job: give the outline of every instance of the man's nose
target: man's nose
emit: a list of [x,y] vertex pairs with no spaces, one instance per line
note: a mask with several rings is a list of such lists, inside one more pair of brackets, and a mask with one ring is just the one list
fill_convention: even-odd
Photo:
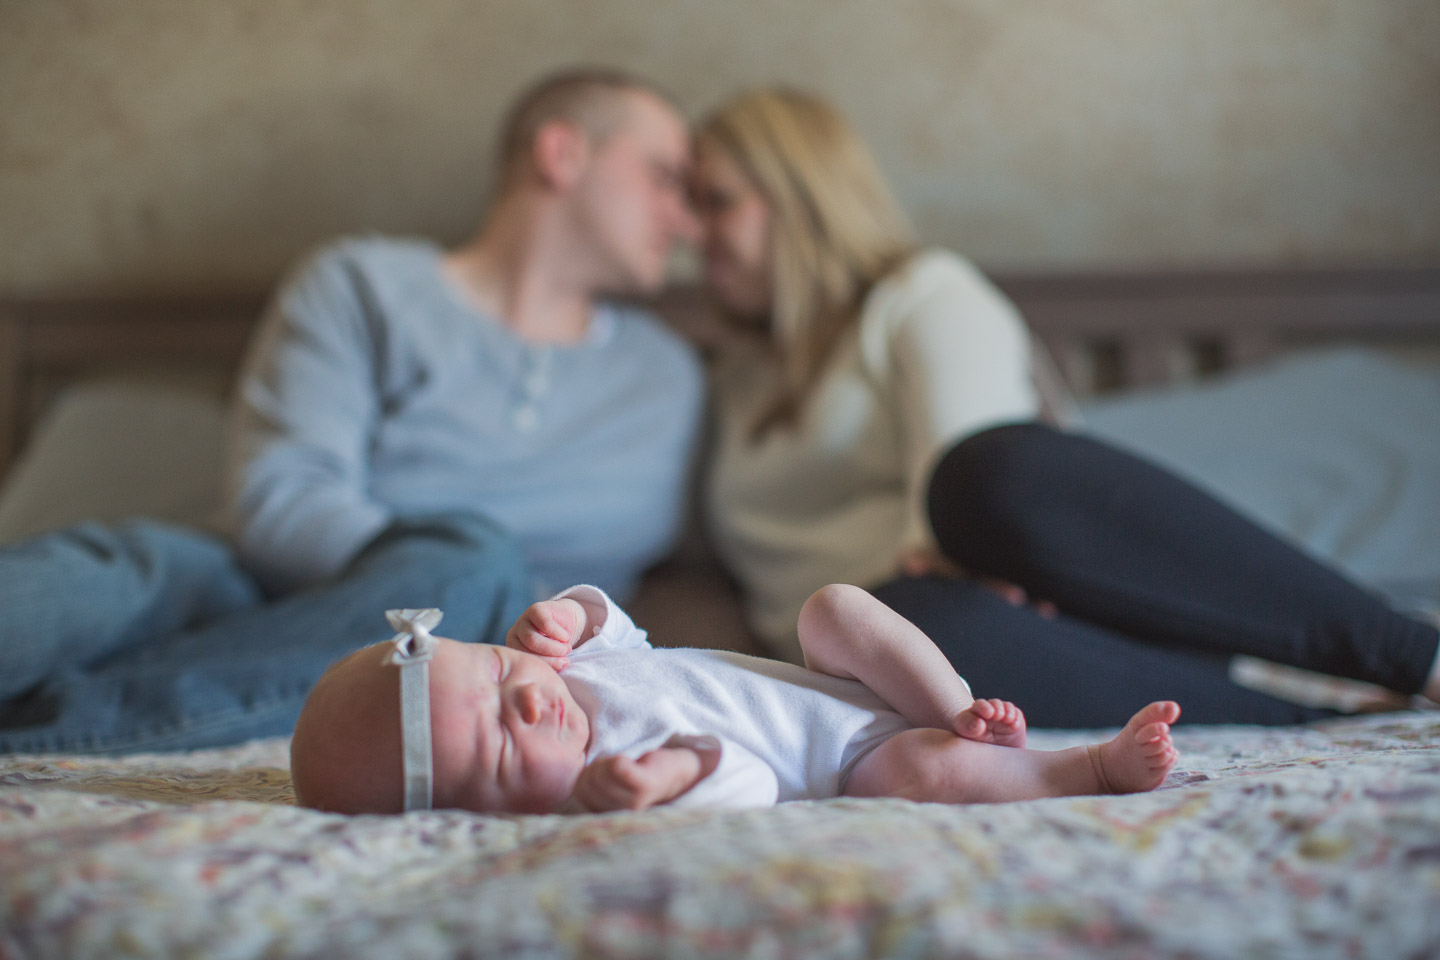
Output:
[[674,238],[694,244],[701,235],[701,224],[696,214],[685,200],[680,199],[675,202],[675,208],[672,217],[672,229]]

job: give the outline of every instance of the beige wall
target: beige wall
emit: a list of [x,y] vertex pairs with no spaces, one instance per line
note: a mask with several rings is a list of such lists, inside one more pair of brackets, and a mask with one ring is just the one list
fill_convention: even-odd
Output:
[[993,266],[1090,267],[1235,263],[1440,262],[1440,4],[1432,0],[647,0],[0,0],[0,293],[264,285],[305,246],[340,232],[374,228],[460,239],[474,224],[486,182],[491,125],[515,88],[547,68],[577,60],[623,64],[661,80],[697,113],[743,85],[784,79],[835,98],[868,137],[924,234]]

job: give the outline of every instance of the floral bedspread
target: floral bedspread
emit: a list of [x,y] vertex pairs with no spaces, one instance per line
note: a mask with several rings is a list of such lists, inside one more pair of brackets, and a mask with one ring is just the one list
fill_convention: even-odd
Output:
[[[264,741],[227,750],[120,758],[0,758],[0,957],[735,957],[1440,957],[1440,714],[1407,712],[1280,729],[1230,727],[1177,729],[1182,761],[1161,790],[1140,796],[1078,798],[971,807],[837,800],[742,812],[678,811],[566,818],[474,815],[456,812],[346,818],[293,807],[283,740]],[[1031,745],[1054,749],[1090,738],[1040,731]]]

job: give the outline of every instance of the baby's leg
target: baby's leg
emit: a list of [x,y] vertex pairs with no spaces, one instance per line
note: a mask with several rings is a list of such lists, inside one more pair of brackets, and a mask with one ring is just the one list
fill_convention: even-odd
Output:
[[936,729],[914,729],[895,736],[859,760],[845,785],[845,795],[898,797],[925,802],[964,803],[1009,801],[1059,796],[1140,792],[1153,789],[1162,782],[1177,758],[1168,726],[1178,717],[1179,707],[1171,701],[1152,703],[1135,714],[1120,734],[1106,743],[1052,751],[1020,749],[967,740]]
[[974,701],[969,687],[933,641],[915,626],[861,588],[843,584],[831,584],[816,591],[803,606],[796,625],[806,667],[814,671],[861,682],[915,726],[953,730],[956,717]]

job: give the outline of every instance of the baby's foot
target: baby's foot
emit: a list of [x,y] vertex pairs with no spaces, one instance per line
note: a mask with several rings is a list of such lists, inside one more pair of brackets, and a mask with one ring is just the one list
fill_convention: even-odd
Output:
[[1171,700],[1151,703],[1136,713],[1117,736],[1110,741],[1088,747],[1101,790],[1113,793],[1128,793],[1149,791],[1160,785],[1178,758],[1169,727],[1180,715],[1180,706]]
[[1026,723],[1023,713],[1014,703],[992,698],[984,700],[977,700],[968,708],[956,716],[954,723],[954,732],[962,738],[1009,747],[1024,748],[1026,740]]

